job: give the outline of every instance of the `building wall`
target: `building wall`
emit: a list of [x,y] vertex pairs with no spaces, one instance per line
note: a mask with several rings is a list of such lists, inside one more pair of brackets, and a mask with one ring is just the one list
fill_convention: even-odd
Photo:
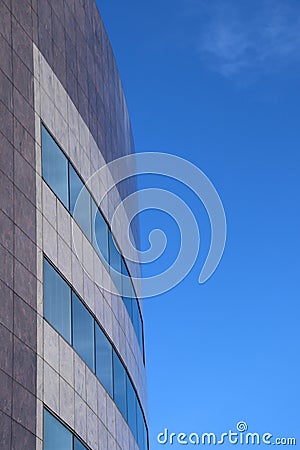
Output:
[[[137,445],[129,428],[115,404],[96,377],[74,350],[43,318],[43,255],[47,256],[79,294],[110,338],[129,372],[145,414],[146,410],[146,389],[144,362],[133,327],[123,302],[119,297],[104,290],[96,282],[98,277],[110,284],[109,276],[93,248],[67,211],[42,178],[41,135],[41,120],[48,127],[82,178],[86,180],[107,161],[134,151],[129,118],[122,88],[112,51],[99,14],[94,1],[84,0],[11,0],[0,0],[0,78],[1,99],[0,104],[1,133],[0,180],[1,187],[0,206],[1,233],[0,296],[0,330],[1,342],[0,365],[0,447],[7,449],[41,449],[43,444],[43,406],[47,407],[55,414],[92,449],[136,449]],[[109,218],[117,203],[135,188],[128,182],[116,188],[102,206],[104,214]],[[92,194],[98,200],[105,187],[105,181],[93,185]],[[122,251],[124,227],[119,224],[118,237]],[[75,232],[80,244],[80,251],[75,248],[71,232]],[[133,275],[139,274],[139,267],[128,265]],[[137,229],[133,236],[138,240]],[[124,225],[127,219],[124,211]]]

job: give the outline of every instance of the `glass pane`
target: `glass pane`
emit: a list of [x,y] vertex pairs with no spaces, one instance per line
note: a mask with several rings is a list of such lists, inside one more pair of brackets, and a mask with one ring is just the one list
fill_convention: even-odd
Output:
[[51,414],[46,410],[44,410],[44,450],[72,450],[72,433],[66,428]]
[[44,258],[44,316],[55,329],[70,343],[71,341],[71,290],[67,283],[63,280],[56,270],[52,267],[48,261]]
[[131,383],[129,379],[127,377],[127,411],[128,423],[131,430],[136,440],[137,440],[137,404],[136,395]]
[[132,311],[131,298],[134,294],[132,286],[132,283],[127,268],[123,259],[122,258],[121,265],[121,269],[123,277],[122,278],[122,296],[130,318],[132,317]]
[[122,259],[120,253],[112,235],[110,231],[109,236],[109,262],[111,270],[111,276],[117,288],[121,295],[122,290],[121,263]]
[[74,450],[87,450],[87,449],[74,435]]
[[144,450],[145,449],[144,432],[144,427],[145,427],[143,415],[139,404],[138,403],[137,411],[137,415],[138,433],[138,445],[140,450]]
[[73,345],[77,352],[90,368],[94,371],[94,320],[90,313],[79,299],[73,291],[72,294],[72,305],[73,327]]
[[68,208],[68,163],[67,159],[59,147],[43,125],[42,128],[42,168],[43,178],[66,207]]
[[139,317],[139,311],[137,301],[135,297],[132,300],[132,320],[133,324],[137,337],[139,336],[139,328],[140,324]]
[[86,188],[78,175],[70,163],[69,167],[70,179],[70,211],[76,221],[86,236],[91,242],[91,198],[90,194]]
[[108,232],[109,232],[107,224],[105,220],[94,201],[92,199],[92,221],[96,220],[94,223],[92,241],[94,247],[103,261],[108,265],[109,260],[108,253]]
[[127,414],[126,383],[126,373],[124,368],[119,358],[115,352],[113,352],[113,360],[114,382],[114,400],[125,419],[127,418]]
[[96,323],[96,374],[99,379],[109,394],[113,397],[113,383],[112,360],[112,347],[110,343],[102,331],[100,327]]
[[145,450],[149,449],[148,448],[148,440],[147,431],[145,423],[144,424],[144,446]]
[[141,349],[142,351],[143,349],[143,330],[141,317],[139,312],[138,317],[138,334],[137,334],[139,345]]

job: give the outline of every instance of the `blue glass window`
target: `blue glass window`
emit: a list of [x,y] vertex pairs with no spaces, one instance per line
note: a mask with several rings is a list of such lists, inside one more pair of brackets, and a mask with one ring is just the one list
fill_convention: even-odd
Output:
[[61,150],[44,126],[42,126],[42,167],[43,177],[48,184],[64,205],[68,208],[68,161],[67,159]]
[[117,288],[120,293],[122,292],[121,262],[122,258],[118,248],[111,233],[109,233],[109,259],[110,269],[111,277],[113,280]]
[[145,435],[145,425],[143,415],[141,410],[140,405],[138,405],[137,410],[137,415],[138,435],[138,440],[137,440],[140,450],[144,450],[146,448]]
[[74,435],[74,450],[86,450],[86,448]]
[[71,341],[71,290],[68,285],[46,259],[44,259],[44,316],[55,329],[70,343]]
[[103,216],[97,207],[96,203],[92,199],[92,221],[94,221],[92,230],[93,230],[92,242],[95,249],[98,253],[103,262],[108,266],[109,262],[108,247],[108,236],[109,230],[106,222]]
[[127,419],[127,399],[126,390],[127,392],[126,385],[126,373],[124,367],[119,358],[115,352],[113,352],[113,360],[114,382],[114,400],[125,419]]
[[44,450],[72,450],[72,433],[66,428],[51,414],[44,408]]
[[129,275],[127,268],[123,260],[122,259],[121,265],[121,269],[123,277],[122,278],[122,294],[124,303],[129,315],[132,321],[132,297],[134,294],[131,281]]
[[127,411],[128,423],[131,430],[136,440],[137,440],[137,404],[136,395],[132,385],[129,379],[127,379]]
[[76,221],[89,240],[91,241],[91,197],[89,192],[86,188],[78,175],[72,166],[70,165],[69,171],[70,181],[70,211]]
[[113,397],[113,384],[112,351],[112,347],[110,343],[102,331],[100,327],[96,323],[96,374],[99,379],[109,394]]
[[94,320],[90,313],[79,299],[73,291],[72,294],[72,305],[73,327],[73,345],[77,352],[90,368],[94,371]]

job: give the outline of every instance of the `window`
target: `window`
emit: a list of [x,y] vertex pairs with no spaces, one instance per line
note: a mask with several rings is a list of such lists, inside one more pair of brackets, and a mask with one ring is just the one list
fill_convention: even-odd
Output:
[[136,396],[135,392],[131,383],[128,378],[127,383],[127,411],[128,423],[131,430],[136,440],[137,440],[137,403]]
[[[110,274],[113,281],[123,300],[134,327],[143,356],[144,356],[142,324],[142,320],[138,309],[134,306],[135,300],[135,296],[131,278],[126,267],[124,259],[120,252],[111,232],[101,212],[98,208],[90,193],[77,173],[72,165],[46,128],[42,124],[42,163],[43,177],[57,196],[70,212],[99,255]],[[121,273],[127,277],[127,280],[122,279]]]
[[44,316],[55,329],[70,343],[71,341],[71,289],[45,258],[44,261]]
[[51,414],[44,408],[44,450],[72,450],[72,433],[65,427]]
[[[44,258],[44,316],[56,330],[64,336],[73,346],[81,357],[96,375],[116,404],[132,431],[137,442],[147,447],[147,432],[141,409],[134,389],[124,366],[109,340],[95,319],[72,289],[63,279],[54,267]],[[50,447],[56,444],[55,436],[66,435],[66,431],[62,425],[54,422],[55,418],[50,415],[49,424],[45,428],[45,433],[48,433],[46,443],[50,442],[44,450],[55,449],[61,450],[59,446]],[[72,450],[81,450],[85,448],[81,442],[74,436]],[[49,431],[49,427],[53,421],[53,427],[58,429],[57,433]],[[63,447],[62,450],[68,449],[70,447]],[[144,446],[139,449],[144,450]],[[133,302],[132,298],[128,299]]]
[[89,240],[91,241],[91,198],[90,194],[78,175],[72,166],[70,165],[69,171],[70,175],[70,211],[76,221]]
[[109,394],[113,397],[113,379],[112,356],[112,347],[110,343],[102,331],[100,327],[96,323],[96,374],[99,379]]
[[126,391],[126,373],[124,367],[121,362],[119,358],[115,352],[113,352],[113,360],[114,382],[114,400],[121,412],[125,419],[127,419],[127,401],[126,396],[127,398]]
[[43,125],[42,128],[42,165],[43,177],[48,184],[64,205],[68,208],[68,161],[64,154]]
[[44,409],[44,450],[87,450],[87,448],[73,435],[71,431],[67,428],[48,411],[49,410]]
[[73,327],[73,345],[77,352],[90,368],[94,371],[94,319],[74,292],[72,292],[72,305]]
[[94,225],[91,230],[94,230],[94,235],[92,236],[93,240],[93,245],[95,249],[99,255],[102,260],[105,264],[107,268],[109,263],[108,246],[108,234],[109,232],[107,224],[103,216],[97,207],[96,203],[92,199],[92,221],[94,221]]
[[122,288],[121,281],[122,283],[121,270],[121,255],[113,237],[113,236],[110,232],[109,235],[109,261],[111,277],[114,281],[115,285],[120,293],[122,292]]
[[74,435],[74,450],[86,450],[86,448]]
[[140,405],[138,405],[137,411],[137,415],[138,435],[138,440],[137,440],[140,450],[143,450],[147,448],[147,442],[145,442],[145,425],[143,415],[141,410]]

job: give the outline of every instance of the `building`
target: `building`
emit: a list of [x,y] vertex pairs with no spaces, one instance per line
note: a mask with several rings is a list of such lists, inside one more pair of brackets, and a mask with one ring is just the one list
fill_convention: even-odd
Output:
[[[116,204],[135,188],[131,180],[114,187],[109,197],[98,206],[105,179],[96,182],[87,188],[85,184],[90,176],[107,162],[134,151],[129,118],[121,83],[111,47],[94,0],[0,0],[0,149],[0,230],[0,285],[0,446],[1,450],[68,450],[97,449],[120,450],[149,449],[146,413],[145,365],[141,304],[136,297],[137,287],[130,281],[131,295],[124,295],[122,279],[112,269],[133,277],[139,275],[139,267],[124,258],[123,224],[119,224],[118,232],[113,235],[110,222]],[[75,203],[80,190],[84,198],[79,214],[74,216]],[[108,292],[97,281],[99,277],[117,289],[117,293]],[[138,230],[133,229],[133,239],[138,240]],[[77,249],[73,244],[76,233]]]

